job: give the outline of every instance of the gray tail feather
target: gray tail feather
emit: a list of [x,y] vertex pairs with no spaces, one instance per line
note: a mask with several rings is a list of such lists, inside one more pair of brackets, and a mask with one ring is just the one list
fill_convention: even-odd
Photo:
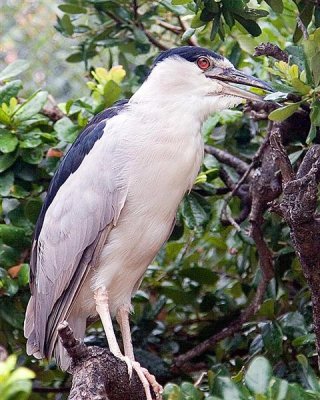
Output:
[[[80,314],[74,315],[71,314],[67,319],[68,323],[74,334],[74,337],[82,341],[85,335],[86,325],[86,318]],[[67,371],[71,364],[71,359],[68,355],[61,342],[58,338],[54,348],[53,354],[57,364],[63,371]]]
[[40,351],[40,344],[36,337],[36,334],[34,328],[34,299],[35,298],[31,297],[27,306],[25,318],[24,323],[24,336],[28,339],[26,347],[27,347],[27,354],[30,355],[35,355],[33,356],[39,359],[44,358],[44,356]]
[[[40,351],[41,347],[41,344],[37,338],[34,325],[34,299],[35,298],[31,297],[27,307],[25,320],[24,323],[24,334],[27,339],[27,354],[32,355],[36,358],[40,359],[45,358],[45,354]],[[68,322],[70,327],[74,333],[74,337],[78,339],[83,340],[85,335],[86,323],[86,317],[78,313],[71,313],[68,318]],[[71,360],[58,337],[54,346],[53,354],[57,364],[64,371],[69,369],[71,362]]]

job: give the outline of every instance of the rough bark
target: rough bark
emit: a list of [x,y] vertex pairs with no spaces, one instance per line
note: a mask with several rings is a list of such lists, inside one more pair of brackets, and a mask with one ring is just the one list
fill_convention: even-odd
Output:
[[[134,370],[130,380],[126,363],[113,355],[109,350],[95,346],[87,346],[75,339],[72,331],[66,322],[59,325],[59,336],[65,348],[72,359],[70,372],[73,377],[71,390],[68,399],[75,400],[146,400],[145,392],[142,383]],[[154,393],[153,398],[155,399]]]
[[296,173],[294,171],[281,140],[281,132],[282,128],[281,124],[275,124],[270,140],[274,155],[281,172],[283,184],[283,196],[279,203],[273,203],[273,211],[277,212],[286,221],[290,228],[292,243],[301,264],[302,270],[310,288],[313,308],[313,320],[316,337],[316,345],[318,356],[318,360],[320,360],[320,221],[316,213],[318,193],[318,184],[320,181],[320,145],[315,145],[310,148]]

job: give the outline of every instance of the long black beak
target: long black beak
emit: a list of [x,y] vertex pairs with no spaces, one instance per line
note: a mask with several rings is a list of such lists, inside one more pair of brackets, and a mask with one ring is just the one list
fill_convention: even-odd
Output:
[[218,67],[204,73],[208,78],[215,79],[220,81],[220,83],[225,82],[223,86],[223,94],[229,95],[233,95],[239,97],[250,100],[261,100],[261,97],[253,93],[232,85],[229,85],[229,83],[234,84],[239,84],[254,87],[260,88],[265,90],[273,92],[273,88],[267,83],[259,79],[252,76],[246,74],[233,68],[220,68]]

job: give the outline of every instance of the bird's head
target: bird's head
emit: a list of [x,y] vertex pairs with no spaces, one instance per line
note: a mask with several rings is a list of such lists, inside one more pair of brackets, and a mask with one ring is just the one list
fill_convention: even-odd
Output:
[[192,104],[194,108],[202,107],[204,114],[208,115],[213,112],[236,106],[246,100],[256,101],[261,99],[261,97],[243,88],[243,85],[250,87],[256,87],[269,91],[273,90],[271,86],[265,82],[259,79],[246,74],[236,69],[230,61],[222,56],[210,50],[200,47],[184,46],[162,52],[155,60],[151,71],[147,79],[134,97],[137,100],[141,99],[155,101],[161,103],[161,100],[171,104],[179,102],[182,105]]

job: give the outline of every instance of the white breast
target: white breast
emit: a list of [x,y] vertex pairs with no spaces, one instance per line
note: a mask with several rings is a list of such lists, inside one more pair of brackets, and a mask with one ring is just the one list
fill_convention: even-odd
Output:
[[[116,225],[110,233],[106,244],[101,255],[99,265],[91,280],[91,289],[95,290],[99,286],[104,286],[109,290],[110,308],[112,313],[116,313],[117,308],[123,304],[130,304],[131,296],[137,288],[143,274],[171,232],[177,208],[185,192],[191,189],[200,167],[203,154],[203,143],[200,133],[200,122],[187,117],[178,121],[168,118],[164,119],[146,112],[148,118],[144,117],[144,110],[132,108],[131,114],[124,115],[123,124],[117,123],[117,134],[119,134],[119,125],[123,125],[116,158],[121,165],[121,160],[127,163],[122,173],[127,174],[129,183],[127,200]],[[106,126],[107,135],[113,128],[112,119]],[[95,308],[90,300],[90,309]]]

